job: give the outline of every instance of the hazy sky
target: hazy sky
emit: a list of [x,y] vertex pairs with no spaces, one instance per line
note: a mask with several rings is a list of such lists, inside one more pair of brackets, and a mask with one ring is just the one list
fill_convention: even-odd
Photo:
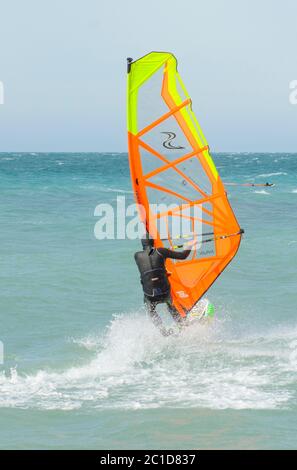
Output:
[[137,58],[152,50],[172,51],[178,59],[180,72],[193,99],[193,108],[214,151],[296,151],[297,107],[289,103],[289,83],[297,78],[297,0],[137,0],[0,0],[0,81],[4,83],[5,101],[0,107],[0,151],[126,151],[126,56]]

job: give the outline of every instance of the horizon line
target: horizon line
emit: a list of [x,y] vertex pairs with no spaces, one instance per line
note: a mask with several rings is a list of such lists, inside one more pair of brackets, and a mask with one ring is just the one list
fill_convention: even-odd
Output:
[[[40,151],[35,150],[23,151],[18,151],[14,150],[4,151],[0,150],[0,155],[9,153],[30,154],[62,154],[60,153],[67,154],[79,153],[82,154],[91,154],[89,153],[98,154],[124,154],[128,155],[128,151],[118,151],[114,150],[104,151],[95,150],[89,151],[81,151],[77,150],[69,151],[44,151],[46,150]],[[297,148],[296,151],[284,151],[286,150],[278,151],[271,151],[267,150],[263,151],[248,151],[244,150],[238,151],[210,151],[210,154],[244,154],[242,153],[249,154],[256,154],[254,153],[263,154],[281,154],[285,153],[288,154],[297,154]]]

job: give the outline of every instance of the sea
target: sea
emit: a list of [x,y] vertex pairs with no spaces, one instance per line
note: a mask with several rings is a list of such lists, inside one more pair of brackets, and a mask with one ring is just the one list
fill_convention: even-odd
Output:
[[109,204],[114,208],[120,195],[128,204],[133,203],[127,153],[0,153],[0,160],[0,423],[0,449],[297,449],[297,437],[297,154],[217,153],[213,157],[223,181],[227,183],[275,183],[274,187],[226,186],[232,207],[245,233],[237,256],[206,294],[215,307],[215,319],[209,326],[196,324],[174,337],[162,337],[146,316],[139,279],[133,256],[140,246],[138,239],[97,239],[94,231],[98,218],[98,205]]

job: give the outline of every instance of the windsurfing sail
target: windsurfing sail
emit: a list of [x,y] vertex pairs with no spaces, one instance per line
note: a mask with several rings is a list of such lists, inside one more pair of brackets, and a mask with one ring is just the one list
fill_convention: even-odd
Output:
[[152,52],[137,60],[128,59],[127,109],[129,158],[131,178],[140,217],[148,232],[155,240],[155,246],[176,249],[183,246],[190,238],[195,242],[194,249],[186,260],[167,260],[166,265],[170,283],[173,303],[181,316],[185,316],[209,288],[234,257],[238,249],[243,231],[240,227],[229,203],[223,184],[210,154],[208,144],[193,112],[191,100],[177,70],[177,61],[173,54],[165,52]]

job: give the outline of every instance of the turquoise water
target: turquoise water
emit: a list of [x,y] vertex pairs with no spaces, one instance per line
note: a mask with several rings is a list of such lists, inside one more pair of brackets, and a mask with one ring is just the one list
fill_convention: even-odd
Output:
[[216,304],[217,318],[212,327],[194,326],[177,338],[162,338],[146,318],[142,305],[142,296],[133,256],[140,243],[132,240],[97,240],[94,236],[95,217],[94,210],[98,203],[110,202],[115,206],[117,195],[126,196],[128,203],[133,202],[126,154],[1,154],[0,159],[0,254],[1,323],[0,338],[4,345],[4,363],[0,368],[0,448],[102,449],[125,448],[297,448],[297,315],[296,306],[297,216],[297,154],[218,154],[213,157],[224,182],[273,182],[277,185],[272,189],[228,187],[229,197],[241,225],[246,231],[239,254],[206,295]]

